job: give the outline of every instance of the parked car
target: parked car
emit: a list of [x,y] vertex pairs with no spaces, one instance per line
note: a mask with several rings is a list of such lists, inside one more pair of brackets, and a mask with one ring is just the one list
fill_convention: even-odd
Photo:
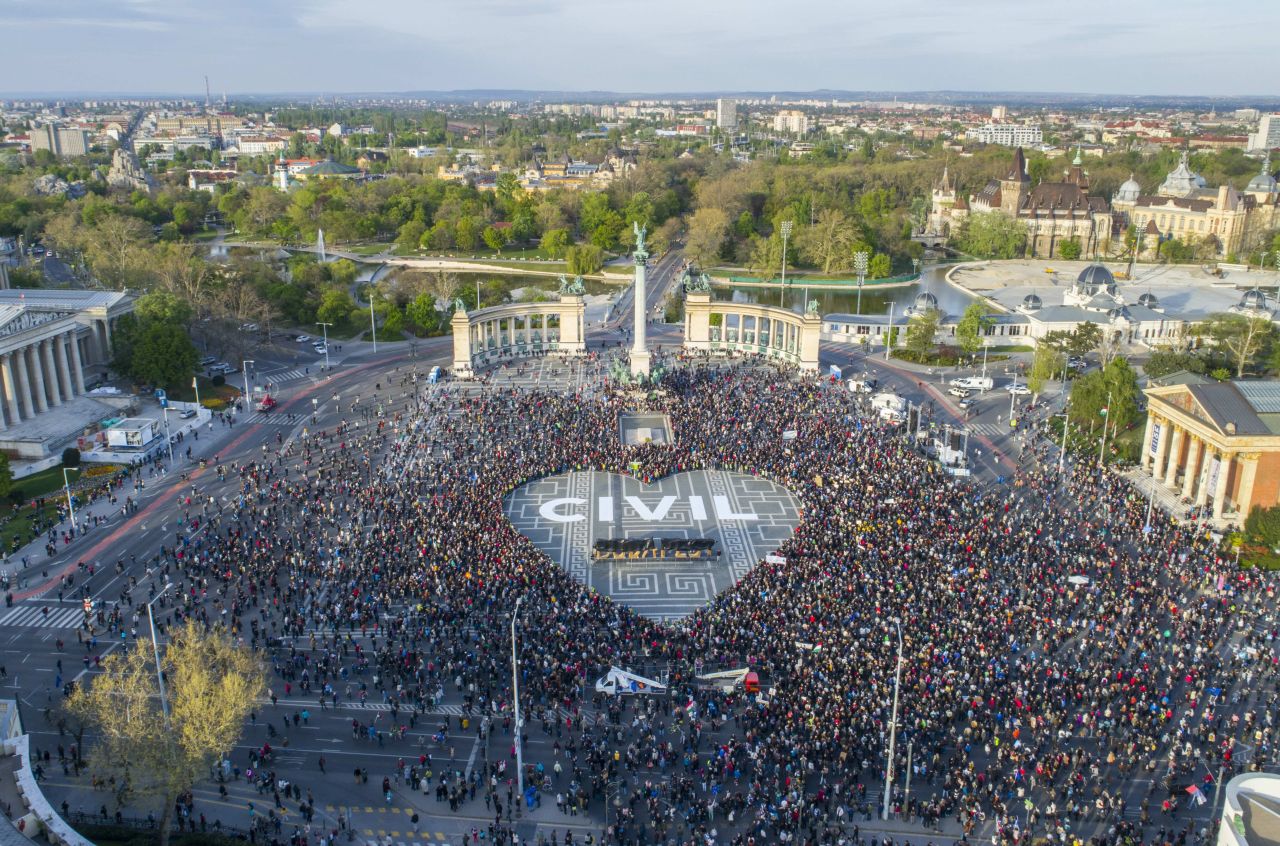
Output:
[[324,344],[320,344],[313,347],[314,351],[318,354],[323,355],[327,353],[327,348]]
[[215,356],[206,356],[201,358],[199,362],[200,366],[207,367],[215,363],[217,360]]
[[1029,395],[1031,392],[1029,387],[1024,384],[1012,383],[1008,387],[1008,393],[1016,395]]
[[191,419],[197,416],[197,411],[194,409],[187,409],[182,411],[179,415],[180,419]]
[[968,398],[964,398],[959,400],[957,404],[960,409],[965,410],[972,408],[975,404],[974,400]]
[[311,340],[310,336],[303,334],[299,334],[295,339],[296,342],[301,343],[310,342]]
[[963,399],[969,398],[971,392],[968,388],[958,385],[953,384],[953,386],[948,389],[948,392],[951,396]]
[[950,384],[954,386],[974,390],[986,391],[992,388],[994,383],[992,377],[976,376],[967,376],[952,380]]

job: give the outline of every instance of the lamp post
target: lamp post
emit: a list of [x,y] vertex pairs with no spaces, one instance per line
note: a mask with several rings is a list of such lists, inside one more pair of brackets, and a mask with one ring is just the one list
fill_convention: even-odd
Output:
[[[200,400],[198,390],[198,377],[193,376],[192,381],[192,387],[195,394],[195,400],[198,407],[200,406]],[[197,418],[197,425],[199,421]]]
[[74,510],[69,485],[68,469],[64,465],[63,469],[64,479],[64,487],[66,494],[68,508],[70,520],[73,530],[75,526]]
[[374,306],[374,292],[372,288],[369,293],[370,301],[370,311],[373,352],[377,353],[376,324]]
[[1099,468],[1103,468],[1105,450],[1107,435],[1107,427],[1110,417],[1110,409],[1112,394],[1111,390],[1108,393],[1107,405],[1104,409],[1104,423],[1100,446],[1098,461]]
[[327,341],[327,328],[333,325],[332,323],[319,322],[316,324],[322,326],[322,336],[324,341],[325,357],[325,368],[327,372],[329,369],[329,353]]
[[242,372],[244,384],[244,394],[246,407],[245,409],[246,413],[250,410],[251,394],[249,384],[249,374],[248,369],[249,365],[257,364],[254,360],[244,360],[242,363]]
[[889,317],[888,332],[886,336],[886,346],[885,359],[887,362],[890,358],[890,354],[893,346],[893,332],[894,326],[893,317],[896,303],[891,301],[889,307]]
[[854,270],[858,277],[857,302],[856,313],[860,315],[862,289],[869,266],[869,253],[865,251],[859,251],[854,254]]
[[158,652],[158,647],[152,606],[167,593],[174,584],[169,581],[160,592],[146,605],[148,615],[157,679],[163,714],[166,722],[166,728],[171,730],[169,712],[161,665]]
[[893,623],[897,632],[898,640],[898,648],[890,729],[886,780],[883,800],[882,819],[887,821],[889,817],[891,794],[894,778],[894,760],[900,684],[903,660],[903,642],[899,618],[893,618]]
[[785,306],[785,301],[786,268],[787,258],[787,243],[793,227],[793,221],[788,220],[782,222],[780,227],[783,241],[781,278],[780,301],[780,306]]
[[516,634],[516,624],[519,610],[524,597],[518,597],[512,614],[511,625],[512,672],[513,696],[513,702],[515,721],[515,747],[517,766],[517,787],[516,812],[518,818],[521,814],[524,795],[522,745],[522,724],[519,703],[518,670],[518,656]]
[[169,463],[173,465],[173,458],[172,439],[170,431],[170,426],[168,418],[168,405],[166,401],[162,408],[164,416],[165,430],[168,451]]

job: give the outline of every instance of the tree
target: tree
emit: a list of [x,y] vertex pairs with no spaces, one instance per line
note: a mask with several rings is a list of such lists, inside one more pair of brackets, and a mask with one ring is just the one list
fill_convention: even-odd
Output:
[[1058,245],[1058,253],[1060,258],[1067,260],[1075,260],[1079,258],[1082,251],[1082,247],[1079,239],[1075,237],[1071,237],[1062,241]]
[[341,324],[356,306],[347,289],[338,287],[330,287],[322,295],[320,304],[316,312],[317,320],[324,323]]
[[405,223],[399,228],[396,241],[397,248],[404,252],[412,252],[419,247],[427,230],[424,223],[416,218]]
[[506,246],[507,240],[505,231],[495,226],[491,225],[483,230],[482,237],[486,245],[500,255],[503,247]]
[[193,621],[177,631],[161,652],[165,700],[170,708],[167,718],[160,701],[151,640],[136,639],[132,648],[104,659],[102,672],[73,691],[66,708],[92,728],[97,741],[88,758],[90,771],[103,781],[113,780],[125,800],[133,797],[158,799],[160,810],[160,846],[168,846],[175,802],[207,774],[223,754],[238,743],[245,720],[267,688],[260,656],[240,646],[222,629],[205,630]]
[[479,242],[480,235],[479,224],[475,218],[470,216],[464,216],[458,220],[454,228],[453,239],[459,249],[466,251],[471,251],[475,250]]
[[935,337],[942,314],[936,309],[931,308],[922,313],[915,314],[911,318],[906,328],[905,349],[918,361],[922,360],[934,351],[935,343]]
[[729,219],[725,212],[718,208],[702,208],[695,212],[689,220],[685,252],[699,267],[708,267],[716,257],[728,230]]
[[75,447],[67,447],[62,454],[62,466],[68,468],[76,468],[80,466],[81,460],[81,452]]
[[[820,211],[814,224],[802,230],[797,241],[811,263],[821,269],[824,274],[845,269],[852,263],[852,246],[857,238],[854,226],[845,213],[838,209],[831,208]],[[747,222],[749,232],[750,218],[748,214]]]
[[1250,541],[1263,544],[1272,549],[1280,547],[1280,506],[1268,508],[1254,506],[1246,519],[1244,527],[1246,535]]
[[13,477],[9,458],[7,454],[0,452],[0,498],[7,498],[12,490]]
[[1187,352],[1178,352],[1170,350],[1157,350],[1150,355],[1143,368],[1146,375],[1153,378],[1160,378],[1179,371],[1185,371],[1193,373],[1202,374],[1206,371],[1206,363],[1200,356]]
[[603,251],[599,246],[592,244],[579,245],[568,248],[565,258],[569,273],[577,275],[586,275],[598,272],[603,266]]
[[1217,349],[1227,355],[1234,367],[1237,379],[1241,377],[1257,355],[1263,351],[1274,335],[1274,327],[1269,317],[1220,313],[1212,315],[1198,327],[1198,332],[1208,337]]
[[550,258],[559,258],[563,256],[569,244],[569,234],[568,230],[562,228],[550,230],[544,233],[541,240],[541,248]]
[[1011,259],[1021,254],[1026,243],[1027,231],[1025,224],[1000,212],[971,213],[960,226],[955,239],[963,251],[982,258],[1001,259]]
[[1062,373],[1064,366],[1064,357],[1062,353],[1045,344],[1039,344],[1036,348],[1031,366],[1027,378],[1027,386],[1036,398],[1043,393],[1047,383]]
[[197,367],[199,354],[185,329],[176,323],[154,320],[144,320],[133,343],[132,352],[127,371],[131,377],[140,382],[170,389],[187,383]]
[[1096,324],[1089,322],[1082,322],[1068,334],[1066,352],[1073,356],[1082,356],[1098,348],[1104,340],[1102,329]]
[[886,278],[891,275],[892,265],[890,256],[884,253],[876,252],[871,257],[868,263],[868,267],[867,278],[876,279]]
[[972,355],[982,348],[986,328],[994,324],[995,320],[987,315],[985,307],[979,301],[974,301],[967,306],[960,320],[956,325],[955,334],[959,346],[964,353]]

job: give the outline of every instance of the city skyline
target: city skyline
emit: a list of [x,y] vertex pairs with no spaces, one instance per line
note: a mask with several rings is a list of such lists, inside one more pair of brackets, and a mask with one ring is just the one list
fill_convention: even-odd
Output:
[[1187,0],[1139,0],[1121,7],[1095,0],[1082,0],[1064,14],[1007,0],[972,0],[961,8],[910,0],[889,7],[804,0],[785,9],[757,0],[713,0],[698,5],[622,0],[603,9],[584,0],[486,0],[465,4],[419,4],[406,0],[368,0],[364,3],[232,0],[214,7],[146,0],[64,0],[50,5],[29,0],[0,0],[0,23],[32,33],[9,41],[3,94],[196,95],[209,75],[213,96],[289,92],[322,94],[490,89],[633,92],[854,91],[996,91],[1220,97],[1268,95],[1258,88],[1274,77],[1275,61],[1265,42],[1241,38],[1241,19],[1255,32],[1280,27],[1280,7],[1257,0],[1240,3],[1231,19],[1194,20],[1196,6]]

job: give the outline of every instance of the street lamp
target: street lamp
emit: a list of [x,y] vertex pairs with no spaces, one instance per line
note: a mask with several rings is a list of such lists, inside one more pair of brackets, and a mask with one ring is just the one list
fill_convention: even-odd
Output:
[[785,306],[785,301],[786,268],[787,258],[787,242],[792,231],[794,221],[788,220],[782,222],[780,227],[783,241],[780,300],[780,306]]
[[244,394],[246,407],[245,409],[246,413],[250,410],[251,396],[249,384],[249,379],[248,366],[257,362],[251,360],[244,360],[242,363],[242,372],[244,383]]
[[329,356],[327,340],[327,328],[333,325],[332,323],[326,323],[320,322],[316,324],[322,326],[322,334],[324,342],[323,344],[325,351],[325,368],[327,372],[329,369]]
[[[192,381],[192,387],[195,394],[195,400],[198,407],[200,406],[200,400],[198,390],[198,377],[193,376]],[[200,420],[197,417],[197,426]]]
[[518,597],[512,614],[511,625],[512,672],[513,696],[513,702],[515,721],[515,747],[517,766],[517,789],[516,810],[517,816],[521,815],[521,804],[524,800],[523,766],[522,749],[522,729],[519,702],[518,673],[518,656],[516,634],[516,625],[519,609],[524,597]]
[[887,821],[889,817],[891,793],[894,777],[894,759],[900,684],[903,660],[903,642],[900,621],[897,617],[892,620],[897,632],[898,640],[898,649],[890,729],[887,770],[883,800],[882,819]]
[[64,481],[64,486],[66,493],[67,502],[71,524],[74,530],[75,525],[74,510],[69,485],[68,468],[63,467]]
[[153,651],[162,710],[166,723],[166,728],[171,731],[169,710],[158,651],[158,647],[152,606],[167,593],[169,589],[173,586],[173,582],[167,582],[162,590],[146,605],[148,614]]
[[856,313],[860,315],[862,289],[867,272],[869,268],[869,253],[865,251],[859,251],[854,254],[854,270],[858,277],[858,293]]

